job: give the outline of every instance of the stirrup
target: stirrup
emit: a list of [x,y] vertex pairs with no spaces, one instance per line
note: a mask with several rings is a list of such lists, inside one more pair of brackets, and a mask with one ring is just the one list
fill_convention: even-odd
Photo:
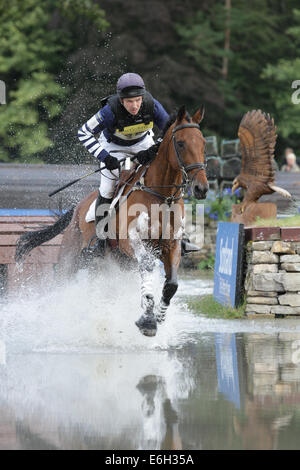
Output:
[[185,239],[182,239],[181,242],[181,252],[182,256],[184,256],[190,253],[200,251],[201,249],[201,248]]
[[[90,241],[88,247],[86,248],[86,252],[89,256],[98,257],[104,257],[106,249],[106,240],[104,239],[100,239],[95,235]],[[95,239],[96,239],[95,243],[92,245],[91,246],[91,242]]]

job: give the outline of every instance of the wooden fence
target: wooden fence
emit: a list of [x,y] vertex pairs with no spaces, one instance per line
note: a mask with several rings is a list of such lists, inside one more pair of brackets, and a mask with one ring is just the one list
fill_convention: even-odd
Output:
[[15,261],[15,253],[17,241],[22,234],[27,231],[37,230],[54,223],[56,219],[52,216],[38,215],[23,216],[18,215],[14,216],[0,216],[0,293],[5,294],[15,291],[33,284],[38,285],[53,280],[55,272],[55,266],[57,262],[59,249],[63,235],[59,235],[38,247],[34,248],[27,256],[22,264],[18,266]]

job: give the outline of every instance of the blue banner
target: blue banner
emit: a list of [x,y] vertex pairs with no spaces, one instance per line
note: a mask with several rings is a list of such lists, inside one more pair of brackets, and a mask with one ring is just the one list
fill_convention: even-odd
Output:
[[219,221],[217,231],[215,264],[214,279],[214,289],[213,294],[216,300],[222,304],[234,307],[238,306],[241,300],[242,280],[242,271],[244,240],[244,225],[242,224],[227,222],[220,222]]

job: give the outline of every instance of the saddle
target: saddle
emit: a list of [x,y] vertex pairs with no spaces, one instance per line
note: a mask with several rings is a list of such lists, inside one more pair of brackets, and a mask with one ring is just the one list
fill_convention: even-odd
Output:
[[120,190],[126,183],[130,181],[131,177],[133,177],[137,170],[138,164],[134,164],[132,168],[128,170],[123,169],[120,174],[118,183],[117,184],[114,192],[113,199],[117,197]]

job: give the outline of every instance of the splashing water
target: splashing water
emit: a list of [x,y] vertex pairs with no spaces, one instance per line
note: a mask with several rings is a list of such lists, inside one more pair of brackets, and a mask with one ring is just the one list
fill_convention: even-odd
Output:
[[[185,344],[199,341],[199,334],[204,339],[205,334],[215,332],[233,333],[238,332],[256,332],[270,334],[282,331],[300,331],[300,321],[287,319],[228,320],[208,318],[204,315],[197,315],[188,310],[181,296],[189,294],[203,295],[212,292],[212,281],[198,279],[179,281],[179,289],[168,309],[165,322],[158,326],[157,336],[150,338],[142,335],[135,324],[142,311],[140,293],[141,278],[138,272],[124,271],[114,262],[109,262],[96,275],[81,270],[75,279],[56,286],[32,288],[20,293],[17,297],[1,304],[0,339],[5,345],[8,354],[37,352],[60,353],[96,353],[118,351],[168,350],[174,348],[182,348]],[[159,302],[164,281],[162,272],[157,265],[153,276],[155,301]]]
[[[33,352],[85,352],[89,353],[109,350],[166,349],[179,346],[184,343],[187,334],[194,330],[197,319],[174,301],[169,308],[165,323],[159,326],[157,335],[153,338],[144,337],[139,331],[135,324],[141,313],[140,300],[140,277],[138,272],[123,272],[116,263],[110,262],[99,273],[92,275],[85,271],[80,271],[75,279],[64,283],[59,286],[48,286],[41,290],[33,287],[2,305],[0,324],[0,340],[4,341],[8,352],[16,353]],[[160,297],[163,284],[162,274],[157,266],[154,278],[154,290],[157,302]]]

